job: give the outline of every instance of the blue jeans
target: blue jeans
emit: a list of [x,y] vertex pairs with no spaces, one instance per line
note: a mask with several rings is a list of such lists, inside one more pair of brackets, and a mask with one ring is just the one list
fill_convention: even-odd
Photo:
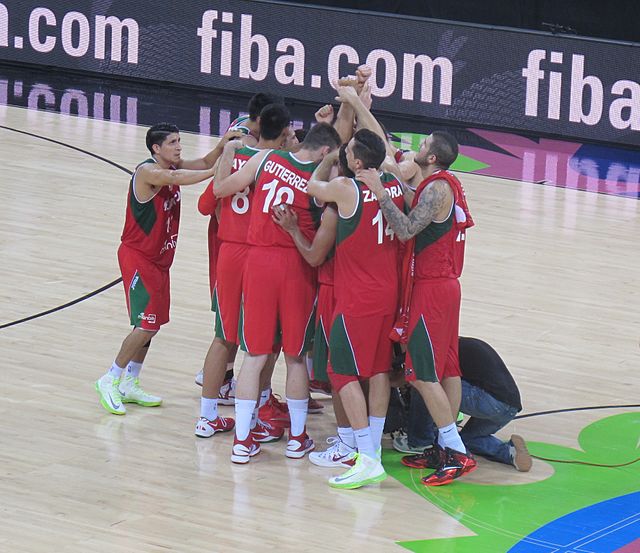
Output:
[[[499,440],[493,434],[502,428],[514,418],[517,413],[517,409],[498,400],[483,390],[462,380],[462,395],[460,411],[471,417],[461,430],[460,435],[466,447],[474,454],[480,455],[490,460],[512,465],[512,459],[509,449],[510,443]],[[408,426],[408,444],[413,447],[426,447],[433,444],[437,441],[437,430],[429,413],[419,393],[412,387]]]

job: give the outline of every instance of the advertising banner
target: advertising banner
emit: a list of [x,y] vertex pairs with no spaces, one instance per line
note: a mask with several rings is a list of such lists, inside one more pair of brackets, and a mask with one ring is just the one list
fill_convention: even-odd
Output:
[[334,97],[330,84],[341,75],[353,74],[359,64],[366,63],[373,68],[372,89],[376,109],[403,115],[631,145],[640,145],[640,45],[608,42],[393,16],[260,1],[236,0],[143,1],[109,0],[3,0],[0,4],[0,59],[146,80],[161,81],[248,94],[267,89],[292,99],[326,103]]

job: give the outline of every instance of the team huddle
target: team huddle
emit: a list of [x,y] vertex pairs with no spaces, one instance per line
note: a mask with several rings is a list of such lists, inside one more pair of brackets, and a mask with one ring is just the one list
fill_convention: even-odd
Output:
[[[426,485],[445,485],[476,468],[477,463],[460,438],[456,424],[461,397],[461,374],[458,354],[460,297],[459,279],[463,267],[466,229],[474,225],[461,184],[448,169],[458,156],[458,144],[450,134],[437,130],[424,140],[417,153],[398,150],[389,142],[386,132],[371,113],[370,68],[361,65],[354,76],[336,82],[338,113],[329,104],[316,111],[316,124],[306,131],[292,131],[290,113],[280,97],[265,93],[256,94],[249,103],[249,116],[237,119],[211,152],[197,160],[182,160],[178,127],[164,123],[152,126],[145,137],[151,157],[136,167],[129,188],[125,225],[118,254],[132,330],[125,339],[111,369],[95,383],[102,407],[113,414],[126,414],[125,403],[156,407],[163,400],[141,389],[139,375],[153,335],[169,320],[169,273],[177,241],[180,210],[180,187],[212,179],[199,200],[199,212],[211,216],[208,237],[212,308],[215,313],[215,334],[197,381],[202,384],[201,412],[194,433],[205,438],[220,432],[235,431],[230,461],[247,464],[266,443],[278,441],[288,432],[284,455],[297,460],[307,456],[317,466],[344,467],[345,472],[329,479],[330,487],[352,489],[382,481],[387,475],[381,461],[381,442],[390,396],[390,374],[394,350],[406,352],[404,379],[420,394],[438,429],[437,446],[425,451],[422,465],[435,470],[421,481]],[[310,377],[332,393],[338,436],[328,439],[329,449],[319,452],[306,430],[310,396]],[[286,365],[286,403],[278,401],[271,392],[271,379],[278,355],[282,354]],[[218,404],[235,405],[235,419],[218,415]],[[239,371],[234,377],[233,364],[238,346],[246,353]]]

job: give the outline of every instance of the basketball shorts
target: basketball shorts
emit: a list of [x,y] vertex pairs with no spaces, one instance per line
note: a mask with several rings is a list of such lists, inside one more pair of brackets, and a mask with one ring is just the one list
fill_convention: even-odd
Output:
[[405,378],[409,381],[419,380],[429,382],[438,382],[447,377],[461,377],[458,352],[459,317],[461,298],[460,285],[458,279],[443,279],[439,280],[422,280],[414,282],[409,319],[409,334],[405,367]]
[[362,317],[354,317],[335,312],[329,340],[330,362],[328,372],[331,383],[335,390],[339,390],[347,383],[356,380],[370,378],[374,375],[390,371],[392,358],[392,343],[389,337],[395,318],[393,314]]
[[282,350],[286,355],[300,356],[310,349],[314,328],[314,311],[316,295],[316,270],[305,261],[295,248],[250,246],[243,281],[243,299],[240,328],[241,328],[240,343],[243,350],[255,355],[272,353],[276,336],[281,335]]
[[242,284],[249,246],[245,244],[230,242],[221,242],[218,252],[216,280],[213,301],[213,310],[216,314],[215,329],[215,336],[232,343],[238,344],[238,328],[242,299]]
[[318,289],[318,295],[316,311],[316,323],[315,334],[313,344],[313,379],[323,382],[329,382],[327,368],[329,357],[329,340],[331,324],[335,306],[334,290],[334,286],[320,283]]
[[118,251],[118,259],[122,276],[127,306],[131,323],[134,327],[156,332],[161,326],[169,321],[170,293],[170,283],[169,270],[160,268],[127,246],[121,245]]
[[[210,220],[208,228],[208,249],[209,271],[209,275],[210,295],[213,300],[213,292],[215,287],[216,277],[216,270],[218,254],[220,243],[217,237],[218,223],[215,215],[210,217]],[[215,308],[212,300],[212,310],[215,311]]]

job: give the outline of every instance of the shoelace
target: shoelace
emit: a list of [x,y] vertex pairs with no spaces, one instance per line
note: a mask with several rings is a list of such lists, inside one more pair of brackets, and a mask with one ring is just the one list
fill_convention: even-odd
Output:
[[122,401],[122,395],[119,388],[120,384],[120,380],[116,380],[114,379],[112,383],[112,393],[114,400],[115,400],[121,403]]
[[273,428],[273,426],[269,423],[260,419],[258,419],[258,425],[259,425],[268,430],[272,430]]
[[128,392],[134,392],[137,394],[146,398],[151,398],[152,396],[141,388],[139,384],[139,381],[137,379],[133,381],[128,390]]
[[326,438],[326,444],[330,444],[327,450],[323,454],[324,457],[332,457],[334,453],[339,452],[339,449],[341,441],[338,437],[333,436]]

